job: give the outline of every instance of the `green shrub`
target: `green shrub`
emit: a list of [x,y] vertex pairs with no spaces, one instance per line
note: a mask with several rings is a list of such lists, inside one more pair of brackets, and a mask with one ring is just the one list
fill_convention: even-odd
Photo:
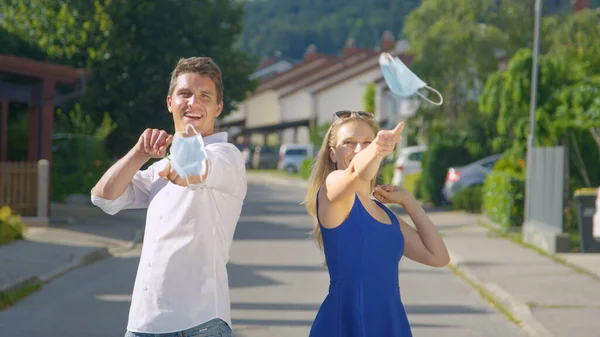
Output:
[[441,191],[444,185],[448,168],[454,166],[461,166],[470,163],[472,158],[466,148],[462,146],[449,145],[443,144],[432,144],[424,155],[422,165],[423,169],[419,187],[421,195],[425,201],[429,201],[439,207],[442,203],[442,198]]
[[417,194],[419,181],[421,174],[422,173],[419,172],[415,173],[407,174],[403,175],[403,180],[402,184],[405,189],[406,189],[417,198]]
[[310,176],[314,160],[316,159],[314,158],[312,159],[304,159],[301,166],[300,175],[302,179],[306,179],[307,180]]
[[392,184],[393,175],[394,173],[394,169],[395,165],[392,163],[393,164],[388,164],[381,166],[380,170],[381,182],[383,184]]
[[62,202],[70,194],[89,194],[91,189],[106,171],[113,163],[108,157],[103,142],[88,136],[80,136],[76,138],[63,138],[55,142],[56,150],[53,157],[52,174],[52,200],[56,202]]
[[26,227],[21,221],[20,216],[12,213],[12,211],[9,206],[2,206],[0,209],[0,244],[4,244],[18,239],[22,239],[25,231]]
[[525,179],[521,176],[513,174],[509,172],[492,171],[487,177],[483,186],[483,211],[490,220],[498,224],[506,230],[510,227],[521,226],[524,218],[524,209]]
[[473,213],[480,213],[482,206],[483,198],[482,185],[475,185],[463,189],[457,192],[454,197],[452,201],[452,205],[454,209],[464,210]]
[[417,177],[416,175],[414,182],[413,189],[411,192],[417,200],[423,200],[420,187],[421,175],[421,173],[419,173]]

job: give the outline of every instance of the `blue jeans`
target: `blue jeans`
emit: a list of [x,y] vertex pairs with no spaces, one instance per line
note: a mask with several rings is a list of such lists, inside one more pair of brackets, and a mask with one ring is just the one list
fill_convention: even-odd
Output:
[[216,318],[200,325],[183,331],[177,332],[160,334],[148,333],[136,333],[128,331],[126,332],[125,337],[233,337],[231,328],[223,320]]

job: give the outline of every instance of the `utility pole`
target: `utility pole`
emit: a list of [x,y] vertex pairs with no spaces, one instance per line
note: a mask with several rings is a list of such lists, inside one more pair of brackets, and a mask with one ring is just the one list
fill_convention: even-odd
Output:
[[525,221],[528,221],[530,216],[530,207],[531,185],[532,175],[533,177],[532,162],[533,157],[532,153],[534,146],[535,125],[536,123],[535,117],[538,79],[538,66],[539,46],[540,24],[541,16],[542,0],[535,0],[535,11],[534,34],[533,49],[532,72],[531,84],[530,105],[530,109],[529,132],[527,146],[527,170],[526,185],[525,208]]

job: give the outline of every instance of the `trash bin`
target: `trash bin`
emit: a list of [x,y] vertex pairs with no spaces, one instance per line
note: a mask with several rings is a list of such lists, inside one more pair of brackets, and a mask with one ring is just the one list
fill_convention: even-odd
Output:
[[578,226],[580,238],[580,252],[585,253],[596,253],[600,252],[600,238],[594,238],[593,233],[593,218],[596,211],[596,204],[595,206],[597,189],[586,188],[586,189],[575,190],[574,197],[578,202]]

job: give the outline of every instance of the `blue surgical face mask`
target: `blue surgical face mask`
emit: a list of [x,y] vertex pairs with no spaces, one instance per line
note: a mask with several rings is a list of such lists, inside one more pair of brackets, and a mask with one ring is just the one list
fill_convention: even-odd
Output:
[[[441,105],[443,102],[443,97],[438,91],[430,87],[417,76],[397,57],[393,58],[389,53],[382,53],[380,56],[379,61],[382,72],[389,89],[395,94],[404,97],[408,97],[417,94],[427,101],[435,105]],[[440,97],[440,102],[433,102],[417,91],[422,88],[430,89]]]
[[[191,124],[188,124],[183,132],[177,132],[174,136],[170,151],[170,161],[171,165],[177,174],[182,177],[185,178],[189,185],[188,177],[193,176],[200,176],[202,180],[202,176],[206,173],[207,165],[207,156],[204,142],[202,137]],[[190,126],[195,134],[195,136],[185,137]]]

